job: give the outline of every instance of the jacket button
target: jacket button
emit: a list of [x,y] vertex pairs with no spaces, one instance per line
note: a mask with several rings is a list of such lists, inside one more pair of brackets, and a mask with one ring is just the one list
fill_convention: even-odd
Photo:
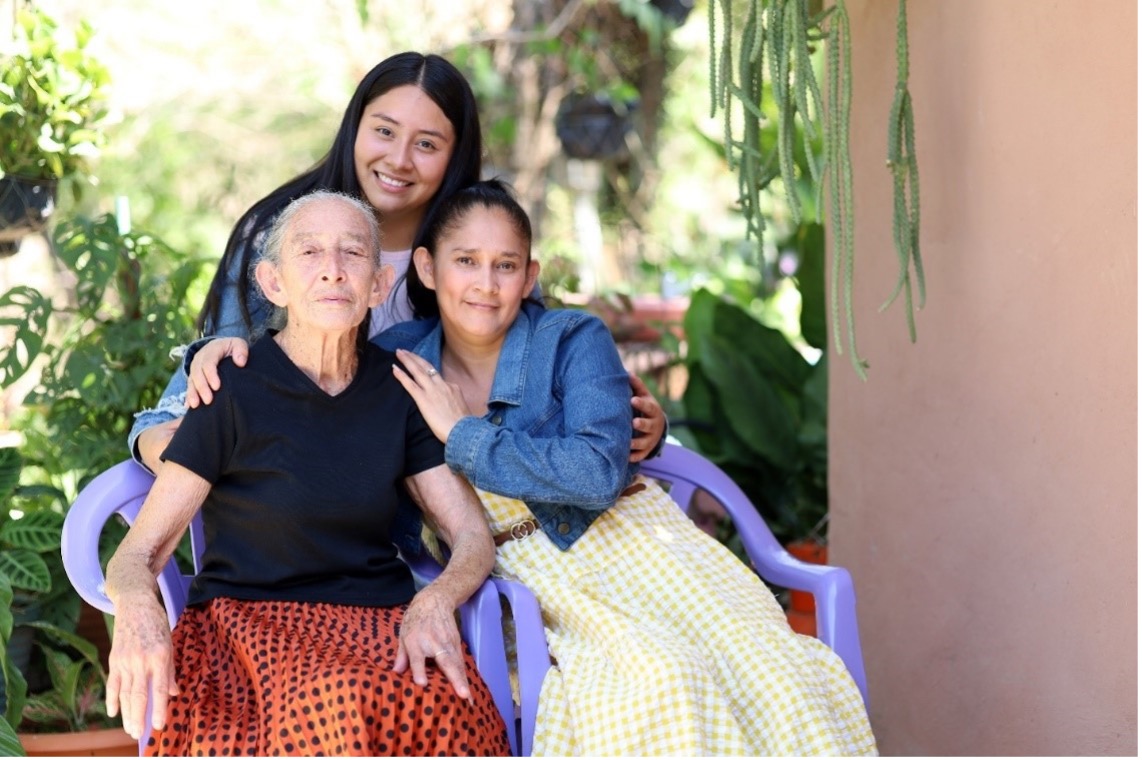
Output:
[[569,524],[565,522],[558,524],[557,530],[559,534],[564,535],[568,534],[570,532],[571,528]]
[[491,420],[493,424],[498,426],[502,423],[502,419],[501,415],[497,414],[498,415],[493,416]]

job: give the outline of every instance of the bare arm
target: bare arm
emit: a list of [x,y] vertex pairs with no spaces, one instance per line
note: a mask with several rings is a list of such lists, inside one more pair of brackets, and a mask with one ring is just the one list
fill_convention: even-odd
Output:
[[428,519],[451,549],[450,559],[440,576],[416,595],[406,611],[401,628],[401,638],[394,669],[400,673],[411,667],[415,683],[426,685],[425,659],[433,658],[461,698],[470,699],[471,695],[465,671],[459,632],[456,627],[454,612],[460,604],[469,598],[486,578],[493,567],[495,548],[479,499],[467,481],[455,474],[443,464],[405,480],[409,491]]
[[116,634],[113,641],[107,686],[107,712],[112,717],[121,711],[125,731],[136,739],[142,732],[149,687],[153,693],[152,718],[155,728],[161,728],[165,719],[167,698],[177,694],[169,625],[165,611],[157,596],[156,576],[169,559],[190,522],[209,492],[210,483],[175,462],[167,462],[161,469],[136,521],[108,564],[106,590],[116,609]]

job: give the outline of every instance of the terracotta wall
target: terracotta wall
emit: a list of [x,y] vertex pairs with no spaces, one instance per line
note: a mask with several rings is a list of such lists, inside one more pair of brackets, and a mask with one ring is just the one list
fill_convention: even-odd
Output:
[[928,278],[928,306],[918,313],[919,343],[909,344],[900,302],[883,315],[876,309],[892,289],[896,263],[891,241],[891,192],[885,165],[886,121],[895,78],[895,0],[849,0],[853,39],[853,139],[857,228],[857,317],[860,349],[871,365],[868,383],[859,382],[844,357],[834,357],[831,378],[832,555],[855,574],[875,728],[884,754],[935,755],[1137,754],[1137,327],[1136,110],[1137,12],[1134,0],[909,0],[912,74],[923,202],[922,246]]

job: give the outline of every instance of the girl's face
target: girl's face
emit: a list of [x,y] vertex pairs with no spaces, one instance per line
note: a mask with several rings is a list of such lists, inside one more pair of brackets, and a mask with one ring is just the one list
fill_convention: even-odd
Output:
[[532,290],[539,272],[539,263],[530,259],[529,242],[519,234],[506,213],[502,209],[475,206],[441,237],[433,254],[423,247],[417,249],[413,257],[422,282],[436,293],[446,335],[479,345],[500,344],[518,314],[522,301]]
[[386,239],[385,248],[390,250],[411,245],[411,236],[420,222],[431,199],[440,188],[454,147],[455,137],[453,126],[443,112],[425,92],[412,84],[390,90],[376,98],[365,107],[358,129],[354,150],[357,179],[368,202],[379,212],[386,236],[406,237],[397,231],[411,226],[407,242],[398,239],[395,246]]

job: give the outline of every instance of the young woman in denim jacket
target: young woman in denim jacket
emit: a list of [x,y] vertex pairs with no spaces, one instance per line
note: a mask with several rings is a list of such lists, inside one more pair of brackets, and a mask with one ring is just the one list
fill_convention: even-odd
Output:
[[693,525],[656,482],[640,475],[627,456],[631,414],[627,376],[608,330],[598,318],[580,311],[549,310],[530,298],[540,265],[530,258],[531,234],[528,218],[504,186],[492,181],[465,188],[441,204],[418,239],[409,273],[409,294],[417,311],[435,318],[394,326],[373,340],[396,353],[404,367],[393,370],[445,447],[445,460],[477,488],[497,544],[496,573],[522,582],[534,592],[542,609],[554,666],[544,682],[533,750],[540,755],[864,755],[877,751],[861,696],[839,657],[818,640],[793,633],[771,591],[726,549]]
[[[480,179],[482,141],[476,101],[469,84],[460,71],[440,56],[406,52],[389,57],[372,69],[360,82],[347,107],[329,152],[311,169],[289,181],[252,206],[235,224],[199,319],[198,327],[207,336],[242,338],[235,341],[220,341],[197,365],[207,392],[218,384],[216,366],[222,355],[232,355],[239,367],[245,363],[248,336],[264,325],[269,312],[250,275],[264,244],[265,232],[289,201],[315,190],[333,190],[364,198],[376,211],[383,227],[382,258],[390,277],[398,282],[383,305],[372,312],[369,335],[414,316],[402,283],[415,236],[440,199]],[[139,412],[127,442],[133,457],[153,471],[159,467],[159,458],[184,415],[187,403],[197,404],[196,384],[188,387],[185,363],[177,369],[155,408]],[[667,422],[661,408],[642,383],[632,376],[635,397],[631,402],[641,415],[628,435],[632,460],[642,460],[664,436]]]

